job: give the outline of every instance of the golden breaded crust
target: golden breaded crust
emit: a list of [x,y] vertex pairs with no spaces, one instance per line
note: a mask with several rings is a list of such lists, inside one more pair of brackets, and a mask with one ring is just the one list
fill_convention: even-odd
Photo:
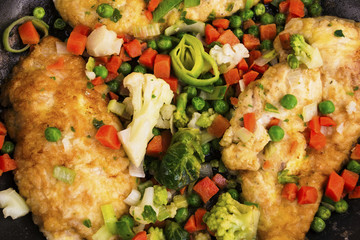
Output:
[[[129,162],[123,150],[115,150],[102,146],[94,137],[97,131],[92,124],[93,119],[103,120],[105,124],[112,124],[120,131],[122,125],[115,116],[107,112],[107,104],[100,94],[94,90],[87,89],[87,79],[85,75],[85,62],[81,57],[70,55],[56,55],[56,38],[48,37],[35,47],[29,56],[24,59],[14,68],[11,81],[7,83],[3,89],[2,98],[2,104],[10,108],[5,112],[5,120],[10,136],[17,142],[14,157],[18,167],[15,173],[15,179],[21,194],[26,200],[33,214],[34,222],[39,225],[41,230],[48,239],[89,239],[104,224],[100,207],[105,204],[112,204],[118,217],[128,211],[123,201],[135,185],[135,179],[129,175],[128,168]],[[57,164],[75,170],[76,174],[74,182],[70,185],[53,178],[53,169]],[[55,143],[49,142],[44,138],[44,131],[49,126],[59,128],[62,133],[62,139]],[[60,57],[64,57],[64,69],[47,71],[46,66],[55,62]],[[88,228],[83,225],[84,219],[91,219],[92,227]]]

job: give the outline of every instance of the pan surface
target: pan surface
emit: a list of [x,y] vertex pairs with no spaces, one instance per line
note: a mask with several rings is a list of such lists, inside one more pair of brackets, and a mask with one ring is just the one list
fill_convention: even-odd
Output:
[[[327,226],[325,231],[321,233],[315,233],[311,231],[307,234],[308,239],[313,240],[327,239],[328,240],[355,240],[360,239],[360,229],[359,225],[360,219],[360,200],[349,200],[349,210],[344,214],[339,214],[333,213],[332,217],[326,222]],[[32,15],[32,10],[37,6],[43,6],[46,10],[46,14],[44,20],[51,26],[59,15],[56,11],[52,0],[0,0],[0,30],[1,36],[4,29],[12,22],[20,17],[28,15]],[[16,220],[9,218],[4,218],[0,210],[0,239],[13,240],[44,240],[43,234],[39,232],[39,228],[33,223],[31,213],[25,216]],[[360,0],[322,0],[322,4],[324,9],[324,15],[331,15],[360,21]],[[12,54],[3,50],[3,46],[0,44],[0,85],[10,73],[12,68],[18,61],[21,55],[27,54]],[[13,174],[9,172],[3,174],[0,178],[0,191],[12,187],[17,189],[13,179]],[[50,31],[51,35],[56,36],[64,40],[67,36],[71,28],[68,28],[68,31],[65,31],[65,37],[63,32],[58,32],[54,30]],[[15,35],[11,37],[11,41],[17,42],[19,40]]]

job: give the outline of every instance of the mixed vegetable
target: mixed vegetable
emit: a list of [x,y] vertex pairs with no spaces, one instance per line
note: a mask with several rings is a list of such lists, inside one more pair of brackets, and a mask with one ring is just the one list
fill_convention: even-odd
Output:
[[[105,225],[96,232],[92,239],[107,239],[113,235],[118,235],[123,239],[176,239],[211,239],[212,235],[219,239],[255,239],[259,214],[258,205],[241,200],[240,180],[233,171],[228,171],[220,159],[220,140],[228,127],[240,93],[252,82],[260,78],[270,66],[277,63],[277,55],[272,42],[292,18],[320,16],[322,11],[319,0],[264,0],[254,6],[252,0],[247,0],[245,9],[227,18],[215,19],[211,13],[206,23],[186,19],[186,8],[200,5],[200,0],[149,0],[145,15],[155,23],[160,21],[169,11],[183,2],[184,8],[178,22],[166,29],[163,35],[147,41],[136,39],[126,34],[118,35],[99,23],[94,30],[82,25],[75,27],[64,45],[58,44],[58,52],[84,56],[87,61],[85,73],[88,79],[87,88],[100,92],[108,103],[108,110],[117,115],[126,128],[119,133],[113,125],[106,125],[100,120],[94,118],[93,124],[97,131],[95,138],[106,147],[117,149],[124,148],[131,162],[130,175],[141,178],[139,184],[124,201],[130,206],[129,214],[117,219],[111,204],[101,207]],[[330,175],[324,197],[311,227],[315,232],[322,232],[333,210],[339,213],[347,212],[348,205],[343,198],[347,193],[349,199],[360,198],[360,188],[357,184],[360,171],[360,147],[358,143],[352,153],[350,162],[340,177],[335,171]],[[9,26],[3,34],[4,48],[11,52],[20,52],[41,41],[36,27],[47,35],[49,26],[41,20],[46,13],[42,7],[36,7],[32,16],[19,19]],[[318,49],[308,44],[303,35],[282,33],[279,37],[283,48],[291,51],[287,59],[290,68],[295,69],[304,63],[309,69],[322,66],[322,60]],[[308,123],[309,137],[309,147],[319,150],[325,146],[326,139],[320,127],[332,127],[337,124],[327,115],[335,111],[335,105],[328,100],[313,106],[301,116]],[[306,186],[298,187],[298,177],[284,170],[278,173],[278,182],[283,185],[281,196],[289,201],[297,200],[298,204],[311,204],[318,201],[317,188]],[[6,138],[6,127],[0,123],[0,143],[2,155],[0,159],[0,173],[15,170],[16,164],[10,156],[14,150],[14,144]],[[20,200],[16,200],[18,207],[10,206],[7,199],[17,193],[7,190],[0,192],[0,205],[14,218],[24,215],[29,211]],[[76,177],[76,171],[57,165],[53,170],[53,178],[71,185]],[[122,17],[119,10],[104,2],[97,7],[96,12],[100,18],[108,18],[115,22]],[[273,142],[281,141],[286,133],[279,125],[279,119],[272,119],[267,133]],[[8,41],[10,32],[18,23],[20,37],[27,46],[19,50],[12,49]],[[242,141],[246,141],[247,136],[255,131],[256,124],[255,113],[248,113],[243,116],[244,132]],[[49,126],[44,133],[44,138],[50,142],[58,142],[62,137],[60,129]],[[295,95],[285,94],[279,102],[285,109],[294,109],[298,103]],[[65,60],[60,57],[57,61],[46,68],[61,70]],[[64,29],[66,23],[61,19],[56,19],[53,28]],[[155,35],[150,27],[140,34],[145,38]],[[269,103],[264,107],[267,112],[278,112],[277,108]],[[91,229],[91,220],[84,219],[83,225]],[[320,112],[320,116],[312,114],[314,108]]]

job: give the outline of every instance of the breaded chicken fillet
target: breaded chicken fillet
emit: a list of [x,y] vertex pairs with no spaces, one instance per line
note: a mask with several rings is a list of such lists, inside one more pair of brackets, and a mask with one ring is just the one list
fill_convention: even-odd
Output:
[[[227,130],[221,143],[224,147],[223,154],[223,161],[228,168],[239,171],[242,182],[243,195],[246,200],[259,204],[261,213],[258,231],[258,239],[304,239],[319,205],[327,179],[332,171],[339,171],[348,158],[349,153],[360,134],[360,91],[355,91],[360,85],[360,24],[355,22],[332,17],[321,17],[319,18],[292,19],[287,25],[284,32],[302,34],[308,43],[319,49],[323,60],[323,66],[315,69],[308,69],[303,65],[298,69],[292,70],[287,66],[286,59],[288,52],[282,49],[279,38],[275,39],[274,46],[280,54],[281,63],[269,68],[261,79],[250,84],[244,92],[240,94],[239,103],[231,122],[231,127]],[[307,144],[308,134],[307,130],[309,110],[313,109],[323,100],[331,100],[335,106],[335,111],[327,116],[331,117],[337,124],[333,127],[322,127],[322,132],[326,137],[326,146],[320,150],[311,149]],[[278,173],[283,170],[288,170],[288,174],[299,176],[299,186],[311,186],[316,188],[318,195],[316,203],[303,205],[293,202],[281,197],[283,185],[278,182]],[[266,130],[272,117],[280,119],[280,126],[286,132],[282,141],[272,142]],[[246,133],[248,137],[245,143],[242,117],[248,112],[254,112],[256,117],[256,127],[254,133]],[[298,104],[294,109],[288,110],[282,107],[279,102],[285,94],[292,94],[297,97]],[[337,30],[342,30],[345,37],[338,37],[333,33]]]
[[[89,239],[104,223],[101,211],[101,205],[112,204],[117,217],[127,212],[127,205],[123,201],[131,191],[135,184],[135,179],[129,175],[128,168],[129,162],[123,150],[115,150],[105,147],[93,137],[97,130],[92,123],[93,119],[101,120],[106,124],[110,124],[121,130],[121,124],[115,116],[107,112],[107,105],[101,94],[94,90],[87,88],[87,79],[85,75],[85,62],[81,57],[70,55],[58,55],[56,49],[56,42],[60,41],[52,37],[48,37],[35,47],[31,54],[23,60],[14,68],[11,80],[3,87],[2,104],[9,108],[5,113],[5,121],[10,135],[17,143],[14,158],[18,166],[15,172],[15,179],[21,194],[32,211],[34,222],[39,225],[41,230],[48,239]],[[62,166],[74,170],[76,174],[74,182],[70,184],[57,180],[52,173],[55,166]],[[56,127],[62,132],[62,138],[56,142],[48,142],[43,134],[47,127]],[[60,70],[47,70],[47,66],[56,62],[60,58],[64,58],[64,67]],[[88,218],[91,222],[93,227],[87,228],[82,222]]]
[[[145,13],[147,5],[144,0],[54,0],[57,9],[64,20],[68,22],[73,26],[80,24],[86,25],[92,28],[98,23],[105,24],[109,30],[112,30],[120,34],[128,33],[126,34],[134,35],[138,31],[139,27],[146,26],[152,23],[146,16]],[[240,9],[244,9],[246,0],[239,0],[235,1],[231,0],[201,0],[199,6],[184,9],[186,10],[186,18],[201,21],[207,21],[209,15],[212,14],[219,18],[231,15]],[[110,19],[100,18],[96,11],[98,5],[103,3],[107,3],[119,10],[122,16],[118,22],[115,22]],[[174,9],[164,17],[166,23],[161,26],[164,27],[174,24],[178,19],[179,21],[181,11],[178,9],[183,9],[183,3],[179,7]],[[254,0],[253,5],[259,2],[259,0]]]

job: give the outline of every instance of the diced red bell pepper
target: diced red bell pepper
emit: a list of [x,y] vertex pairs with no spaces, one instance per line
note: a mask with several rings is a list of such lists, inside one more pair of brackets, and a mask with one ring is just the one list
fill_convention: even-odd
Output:
[[116,128],[114,126],[110,125],[102,125],[98,130],[95,136],[96,139],[103,145],[110,148],[115,149],[120,149],[121,145],[121,143],[118,137]]
[[195,219],[195,215],[191,215],[190,217],[184,226],[184,228],[187,232],[192,233],[197,231]]

